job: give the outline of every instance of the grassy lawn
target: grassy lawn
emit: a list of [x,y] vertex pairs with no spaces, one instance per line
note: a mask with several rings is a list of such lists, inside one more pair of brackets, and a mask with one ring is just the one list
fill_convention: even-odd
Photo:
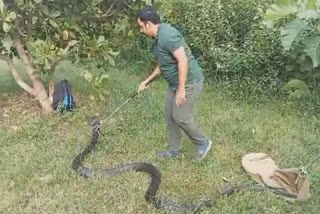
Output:
[[[110,168],[124,163],[139,161],[151,162],[161,170],[163,178],[159,195],[174,198],[182,202],[196,200],[205,194],[210,198],[215,198],[220,187],[224,185],[223,177],[235,183],[252,182],[241,167],[241,158],[246,154],[252,152],[262,152],[270,154],[280,168],[300,167],[306,165],[319,151],[319,118],[301,113],[294,104],[278,100],[266,100],[258,102],[233,101],[224,90],[207,87],[196,107],[195,113],[200,124],[213,141],[213,148],[206,159],[202,163],[194,164],[191,160],[195,148],[187,138],[183,137],[183,155],[173,160],[158,159],[155,155],[156,151],[166,148],[166,128],[163,109],[166,93],[166,82],[159,80],[130,102],[110,120],[102,124],[102,136],[96,151],[86,161],[87,166],[98,168]],[[149,178],[145,175],[134,172],[111,178],[82,179],[70,167],[73,158],[89,143],[91,129],[87,122],[87,117],[98,113],[104,119],[123,102],[137,87],[143,76],[113,69],[109,71],[110,77],[105,87],[108,92],[104,102],[98,102],[89,98],[91,87],[77,76],[76,69],[68,64],[59,68],[57,78],[70,78],[80,107],[75,112],[47,117],[40,117],[38,104],[19,89],[3,69],[0,70],[0,213],[118,213],[161,213],[145,202],[143,195],[149,184]],[[310,175],[312,198],[305,202],[288,201],[269,192],[242,191],[229,197],[216,198],[214,207],[202,213],[318,213],[320,209],[320,168],[317,162]]]

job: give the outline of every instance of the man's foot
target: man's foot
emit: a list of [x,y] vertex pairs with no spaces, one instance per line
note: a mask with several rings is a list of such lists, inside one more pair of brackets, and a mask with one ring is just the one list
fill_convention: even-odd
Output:
[[157,152],[157,156],[161,158],[171,158],[175,157],[179,155],[179,151],[175,150],[164,150],[166,151],[161,151]]
[[212,142],[213,141],[209,140],[207,142],[201,145],[198,145],[197,148],[197,152],[193,158],[192,159],[193,162],[198,162],[205,158],[208,152],[211,148]]

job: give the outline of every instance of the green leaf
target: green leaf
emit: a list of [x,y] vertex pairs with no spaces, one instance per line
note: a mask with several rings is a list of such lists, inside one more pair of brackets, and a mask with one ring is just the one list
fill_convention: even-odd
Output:
[[101,34],[98,38],[97,42],[99,43],[105,41],[105,37],[102,35]]
[[305,52],[312,60],[313,67],[318,67],[320,64],[320,37],[318,36],[314,36],[316,37],[311,37],[306,39],[305,44]]
[[117,56],[121,53],[119,52],[117,52],[110,50],[112,51],[107,52],[111,55],[113,56]]
[[300,100],[308,98],[312,95],[311,94],[309,90],[302,89],[298,89],[296,90],[289,95],[289,98],[293,100]]
[[111,66],[115,66],[115,62],[113,58],[114,57],[108,57],[108,60],[111,65]]
[[266,14],[263,20],[263,23],[271,28],[274,23],[275,22],[283,18],[288,16],[288,15],[296,13],[298,10],[297,4],[297,0],[279,0],[274,4],[273,4],[267,9]]
[[55,28],[59,27],[58,26],[58,25],[54,20],[50,19],[49,18],[49,23]]
[[298,18],[295,18],[295,19],[288,23],[281,31],[281,38],[282,44],[285,50],[290,50],[291,47],[294,42],[299,42],[303,36],[303,34],[306,30],[310,29],[310,25],[309,22],[307,22]]
[[288,64],[286,67],[286,71],[290,72],[295,70],[296,66],[292,65],[293,64]]
[[13,47],[13,42],[11,38],[10,37],[6,39],[5,39],[3,44],[2,46],[0,42],[0,46],[4,47],[7,51],[8,52],[10,52],[11,47]]
[[42,11],[45,15],[50,17],[49,7],[47,5],[43,5],[42,7]]
[[320,13],[318,12],[317,5],[317,0],[306,0],[302,2],[301,8],[297,16],[301,19],[316,19],[320,18]]
[[100,4],[102,0],[92,0],[92,4],[91,2],[92,6],[96,6]]
[[47,59],[46,57],[44,60],[44,68],[45,70],[49,70],[51,67],[50,68],[50,64]]
[[42,0],[34,0],[35,4],[43,3],[42,2]]
[[72,47],[76,45],[77,43],[77,41],[75,40],[73,40],[69,42],[69,46]]
[[55,18],[59,17],[61,14],[61,12],[60,11],[56,11],[52,13],[51,12],[50,17]]
[[16,3],[18,7],[20,7],[24,5],[24,0],[16,0]]
[[311,10],[307,10],[305,11],[299,12],[297,16],[301,19],[316,19],[320,18],[320,14],[316,11]]
[[75,34],[71,31],[69,33],[70,38],[76,39],[77,38]]
[[82,31],[79,25],[78,24],[74,24],[74,22],[71,27],[69,27],[77,31],[78,32],[82,32]]
[[37,46],[40,46],[44,45],[45,41],[41,40],[42,39],[38,39],[33,43]]
[[99,96],[100,101],[105,101],[106,100],[104,96],[100,93]]
[[16,13],[15,12],[11,12],[5,17],[5,21],[9,22],[15,19],[16,17]]
[[102,74],[99,80],[99,84],[105,84],[108,79],[109,79],[109,75],[107,74]]
[[7,33],[11,30],[11,25],[5,22],[3,24],[3,31]]
[[93,75],[88,71],[86,70],[82,72],[82,75],[88,82],[92,82],[93,78]]
[[4,12],[4,5],[3,0],[0,0],[0,11],[2,15]]
[[306,9],[313,10],[317,10],[317,1],[319,0],[307,0],[306,3]]
[[130,37],[134,36],[134,31],[133,30],[129,30],[127,34],[128,37]]
[[286,90],[294,89],[309,90],[308,85],[303,81],[298,79],[294,79],[290,81],[284,86],[285,91]]

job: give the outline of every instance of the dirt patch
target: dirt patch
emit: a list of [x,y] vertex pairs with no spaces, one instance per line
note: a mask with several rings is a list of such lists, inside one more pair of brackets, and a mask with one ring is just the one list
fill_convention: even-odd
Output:
[[19,93],[1,94],[0,97],[0,127],[4,125],[14,125],[14,119],[18,116],[24,115],[33,118],[42,116],[41,115],[41,108],[37,101],[29,95],[27,93],[23,92],[24,93]]

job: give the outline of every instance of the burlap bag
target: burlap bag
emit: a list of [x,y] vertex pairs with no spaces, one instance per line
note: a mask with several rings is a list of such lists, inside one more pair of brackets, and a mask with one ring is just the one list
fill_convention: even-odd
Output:
[[268,154],[262,153],[251,153],[246,155],[242,159],[242,165],[245,170],[254,180],[260,184],[265,185],[269,187],[278,189],[286,192],[291,195],[296,196],[297,200],[305,200],[310,197],[309,182],[307,176],[295,168],[289,169],[280,169],[271,158]]

